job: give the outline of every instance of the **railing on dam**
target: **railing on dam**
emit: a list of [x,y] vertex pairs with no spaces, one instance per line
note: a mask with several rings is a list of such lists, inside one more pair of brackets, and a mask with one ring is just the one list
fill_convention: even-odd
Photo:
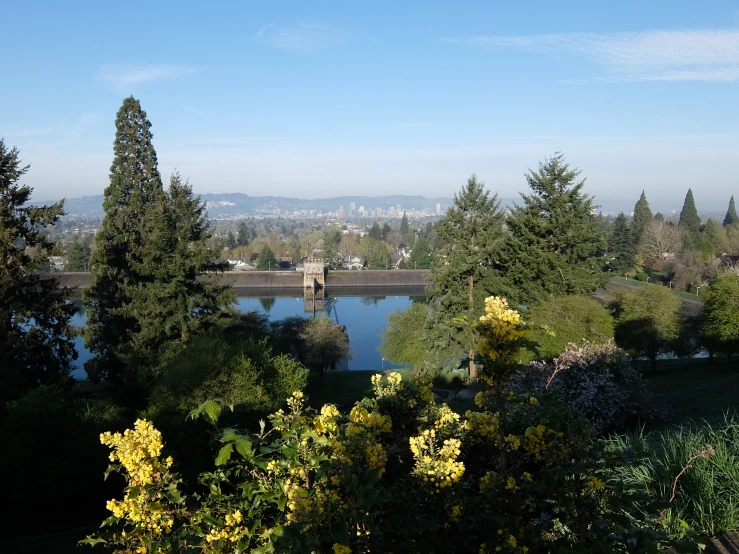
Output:
[[[361,288],[374,287],[423,287],[428,284],[429,276],[429,270],[337,270],[327,272],[325,287],[328,291],[336,287],[343,289],[355,287]],[[204,275],[200,278],[215,279],[222,283],[230,285],[235,288],[250,288],[271,289],[290,288],[303,289],[303,272],[291,271],[259,271],[237,272],[232,271]],[[93,282],[91,273],[75,272],[55,272],[43,276],[58,279],[61,286],[73,288],[86,288]]]

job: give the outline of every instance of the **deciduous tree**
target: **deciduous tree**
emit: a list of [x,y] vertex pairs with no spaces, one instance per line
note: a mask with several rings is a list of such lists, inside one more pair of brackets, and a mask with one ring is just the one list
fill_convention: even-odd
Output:
[[307,322],[300,335],[303,342],[301,358],[306,367],[319,375],[321,380],[328,369],[334,370],[341,361],[350,357],[349,339],[345,328],[336,324],[327,317],[315,317]]
[[680,249],[682,242],[682,233],[676,226],[655,219],[645,226],[638,248],[641,256],[646,259],[665,259],[669,254],[674,254]]
[[381,343],[378,350],[384,358],[395,364],[401,365],[410,364],[416,373],[422,369],[428,357],[427,349],[424,339],[424,329],[428,313],[428,307],[426,303],[415,302],[404,310],[396,312],[387,316],[387,325],[380,335]]
[[727,274],[715,281],[705,295],[701,323],[701,335],[707,339],[713,347],[727,355],[730,361],[732,355],[739,352],[739,275]]
[[616,344],[635,357],[647,357],[654,372],[657,368],[657,357],[662,354],[673,352],[675,348],[674,342],[679,336],[681,327],[680,314],[680,300],[665,287],[655,286],[647,286],[639,289],[621,289],[614,294],[608,305],[616,321],[615,332]]

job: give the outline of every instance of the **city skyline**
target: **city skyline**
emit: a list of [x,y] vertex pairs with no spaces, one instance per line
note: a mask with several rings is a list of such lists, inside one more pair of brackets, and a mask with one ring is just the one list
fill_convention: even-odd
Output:
[[[334,197],[349,188],[369,196],[397,192],[450,197],[474,171],[500,197],[514,198],[527,187],[524,173],[558,150],[588,179],[586,189],[602,206],[636,198],[644,188],[653,204],[677,204],[690,186],[705,209],[719,209],[731,194],[739,194],[739,113],[734,106],[739,86],[739,12],[733,2],[718,0],[713,3],[628,1],[610,5],[534,2],[510,6],[468,1],[452,9],[440,2],[379,3],[369,6],[330,2],[311,6],[296,2],[267,5],[204,6],[187,2],[174,11],[166,4],[137,3],[72,10],[52,2],[8,5],[1,28],[0,45],[16,54],[7,61],[7,71],[18,85],[0,90],[6,109],[0,120],[0,133],[31,167],[25,182],[35,188],[34,199],[101,194],[108,182],[116,112],[123,98],[133,93],[148,113],[164,181],[176,166],[198,193],[229,192],[315,198]],[[139,26],[114,26],[125,10],[136,10],[147,22]]]

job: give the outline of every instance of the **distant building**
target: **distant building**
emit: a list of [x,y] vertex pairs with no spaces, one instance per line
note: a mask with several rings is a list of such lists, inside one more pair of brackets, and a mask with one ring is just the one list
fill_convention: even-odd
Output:
[[65,264],[64,263],[64,258],[61,256],[49,256],[49,266],[51,272],[63,272]]
[[377,208],[375,212],[375,217],[379,217],[378,218],[383,216],[383,212],[382,208]]
[[341,205],[338,211],[338,218],[341,219],[345,219],[346,217],[346,212],[343,205]]
[[441,215],[441,205],[442,204],[438,203],[436,205],[436,215],[439,216]]
[[353,201],[349,203],[349,215],[353,215],[355,211],[356,207],[355,202]]

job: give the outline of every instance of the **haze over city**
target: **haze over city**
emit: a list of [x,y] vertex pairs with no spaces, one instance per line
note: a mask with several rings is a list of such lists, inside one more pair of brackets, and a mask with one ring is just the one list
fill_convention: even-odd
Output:
[[5,108],[0,116],[0,135],[32,165],[25,182],[35,188],[34,200],[103,194],[112,157],[115,113],[124,97],[134,94],[150,118],[162,174],[177,168],[197,192],[320,198],[352,193],[365,195],[406,194],[449,198],[474,171],[499,196],[510,199],[526,188],[525,171],[559,150],[588,178],[587,190],[604,207],[626,210],[645,188],[653,207],[679,210],[684,191],[692,187],[701,210],[724,210],[729,193],[738,192],[739,125],[739,11],[734,1],[702,2],[466,2],[460,6],[436,2],[180,4],[176,7],[140,2],[113,5],[41,3],[6,3],[0,29],[6,79],[0,95]]

